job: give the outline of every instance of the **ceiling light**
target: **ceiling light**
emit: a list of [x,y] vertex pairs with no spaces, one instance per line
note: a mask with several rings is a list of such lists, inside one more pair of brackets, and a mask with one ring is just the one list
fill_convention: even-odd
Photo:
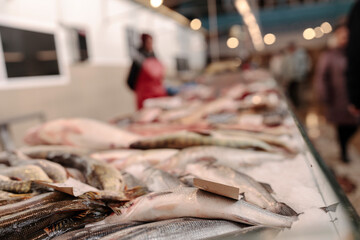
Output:
[[329,24],[331,23],[325,22],[321,24],[321,28],[324,34],[325,33],[330,33],[332,30],[332,26]]
[[237,38],[233,37],[232,37],[228,39],[227,42],[227,46],[232,49],[237,47],[239,44],[239,42]]
[[157,8],[162,5],[163,1],[164,0],[150,0],[150,5],[155,8]]
[[324,34],[324,33],[321,27],[317,27],[314,29],[315,33],[315,37],[317,38],[321,38]]
[[270,33],[268,35],[267,33],[264,37],[264,43],[268,45],[270,45],[274,44],[276,40],[276,36],[274,34]]
[[310,28],[307,28],[303,33],[303,35],[304,39],[309,40],[313,39],[315,36],[316,35],[314,29]]
[[194,19],[190,22],[190,27],[194,30],[199,30],[201,28],[202,24],[200,20],[196,18]]

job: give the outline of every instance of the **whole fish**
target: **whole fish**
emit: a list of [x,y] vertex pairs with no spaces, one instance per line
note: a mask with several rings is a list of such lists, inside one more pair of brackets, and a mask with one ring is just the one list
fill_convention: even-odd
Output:
[[285,155],[280,154],[264,152],[247,150],[243,149],[237,149],[225,147],[213,146],[202,146],[198,147],[192,147],[184,149],[172,157],[162,163],[160,163],[156,166],[168,170],[176,168],[183,169],[186,165],[188,163],[196,159],[198,159],[210,157],[215,158],[217,163],[231,167],[237,169],[242,167],[253,166],[270,161],[281,161],[286,159]]
[[212,134],[217,135],[225,135],[239,137],[245,137],[257,139],[261,141],[263,141],[269,144],[279,147],[283,149],[287,152],[291,154],[295,154],[297,151],[293,146],[289,145],[286,141],[274,136],[270,134],[245,131],[237,130],[217,130],[212,132]]
[[283,215],[290,216],[296,216],[297,214],[295,211],[285,204],[277,201],[275,199],[264,186],[255,180],[251,177],[243,173],[237,171],[233,169],[222,165],[203,162],[197,162],[186,165],[185,172],[193,175],[199,178],[227,185],[233,186],[239,188],[240,192],[244,197],[244,200],[257,206],[272,212]]
[[92,119],[80,118],[69,118],[67,119],[58,119],[47,122],[39,126],[30,129],[24,139],[27,144],[32,145],[64,145],[100,150],[128,147],[130,143],[139,139],[139,136],[108,124],[104,122],[97,121]]
[[28,209],[20,212],[16,212],[12,214],[6,215],[0,218],[0,237],[2,238],[6,236],[8,240],[9,239],[18,239],[19,236],[26,236],[24,231],[31,232],[35,232],[63,218],[67,217],[75,212],[87,210],[101,206],[101,204],[96,202],[89,201],[89,200],[82,199],[80,200],[67,200],[50,203],[33,208]]
[[120,215],[114,215],[105,219],[105,223],[140,221],[153,221],[169,219],[181,217],[192,217],[214,219],[221,219],[254,225],[261,225],[273,227],[291,227],[292,223],[297,220],[297,216],[285,216],[273,213],[243,200],[234,200],[207,192],[201,190],[196,188],[189,188],[184,187],[162,192],[156,192],[134,199],[119,209]]
[[10,214],[11,214],[23,211],[30,208],[34,208],[38,206],[44,205],[62,200],[73,199],[71,198],[74,198],[69,195],[59,192],[48,192],[50,193],[45,193],[17,203],[9,204],[5,206],[0,206],[0,217]]
[[119,239],[151,239],[155,240],[178,239],[205,239],[212,237],[237,231],[247,231],[247,225],[221,220],[213,220],[190,218],[176,218],[178,219],[173,219],[149,223],[124,229],[102,238],[102,240]]
[[222,146],[236,148],[255,148],[260,149],[266,151],[273,151],[273,148],[268,144],[262,141],[254,139],[248,138],[222,137],[221,138],[217,137],[206,136],[189,132],[184,133],[170,134],[153,137],[146,138],[133,143],[129,146],[132,148],[139,149],[164,148],[170,148],[181,149],[194,146],[211,145]]
[[39,167],[55,182],[65,182],[67,178],[67,174],[65,168],[60,165],[61,164],[56,163],[46,160],[41,159],[27,160],[22,160],[18,159],[16,160],[11,162],[12,167],[13,166],[32,165],[34,165]]
[[105,163],[95,159],[89,157],[81,156],[59,152],[45,152],[40,154],[29,154],[30,157],[37,158],[43,158],[60,164],[65,167],[75,168],[81,171],[84,175],[88,184],[101,190],[112,191],[119,193],[123,193],[125,185],[121,173],[109,165]]
[[185,186],[178,178],[164,171],[155,168],[149,167],[143,172],[143,176],[142,180],[150,191],[157,192],[170,190],[178,187]]
[[100,239],[103,237],[113,233],[116,232],[120,231],[127,228],[139,225],[141,223],[115,223],[111,224],[104,224],[87,227],[77,230],[69,232],[54,238],[54,240],[93,240]]
[[104,208],[98,208],[93,210],[89,210],[60,220],[56,222],[51,224],[45,228],[38,231],[27,236],[27,239],[36,240],[45,240],[52,239],[57,236],[59,236],[67,232],[74,231],[85,226],[87,224],[99,221],[105,218],[109,214],[109,209],[102,207]]
[[0,170],[0,174],[8,177],[13,178],[19,179],[24,181],[29,180],[39,180],[43,181],[52,182],[52,181],[48,176],[40,167],[33,165],[25,165],[21,166],[17,166],[5,168],[1,168]]

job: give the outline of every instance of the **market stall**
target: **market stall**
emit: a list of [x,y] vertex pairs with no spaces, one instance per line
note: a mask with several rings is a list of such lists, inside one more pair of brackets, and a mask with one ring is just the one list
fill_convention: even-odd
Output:
[[283,95],[267,71],[257,70],[208,77],[204,83],[183,88],[177,96],[146,100],[142,109],[130,116],[118,117],[112,120],[112,125],[94,120],[77,118],[52,120],[29,130],[24,140],[30,146],[21,148],[14,152],[3,153],[1,157],[0,180],[1,199],[0,214],[0,238],[23,239],[24,233],[27,239],[203,239],[323,239],[359,239],[359,218],[322,161],[315,152],[303,129],[292,113]]

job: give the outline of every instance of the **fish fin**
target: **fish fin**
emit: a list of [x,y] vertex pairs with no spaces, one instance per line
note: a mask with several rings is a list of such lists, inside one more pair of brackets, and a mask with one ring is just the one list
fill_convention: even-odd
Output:
[[148,193],[149,191],[146,187],[138,186],[135,187],[130,189],[126,189],[125,192],[125,196],[130,199],[133,199],[139,197]]
[[265,183],[261,182],[257,182],[261,185],[262,185],[262,188],[263,186],[265,190],[271,194],[274,193],[274,192],[270,184]]
[[326,213],[330,211],[332,212],[336,212],[337,207],[339,204],[340,203],[337,203],[324,207],[319,208],[323,210],[326,212]]
[[290,207],[284,203],[280,202],[278,202],[276,207],[277,211],[277,213],[285,216],[298,216],[298,213],[297,213]]

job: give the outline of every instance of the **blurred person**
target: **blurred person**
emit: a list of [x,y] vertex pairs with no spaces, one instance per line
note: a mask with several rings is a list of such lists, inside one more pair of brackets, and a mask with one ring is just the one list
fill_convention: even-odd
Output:
[[288,45],[287,52],[284,58],[282,68],[282,73],[283,79],[287,89],[287,93],[290,99],[295,107],[299,107],[300,102],[299,93],[300,84],[305,80],[308,74],[311,67],[311,61],[305,49],[297,46],[293,41]]
[[349,107],[349,111],[355,116],[359,119],[360,115],[360,1],[356,1],[354,6],[350,13],[348,21],[349,39],[346,54],[348,63],[346,75],[347,79],[347,86],[350,104]]
[[153,48],[153,39],[151,35],[145,33],[141,35],[141,45],[137,52],[133,55],[133,61],[128,78],[127,83],[130,88],[135,91],[137,102],[137,108],[140,109],[143,107],[143,103],[146,99],[167,96],[166,91],[163,85],[164,71],[164,67],[156,57]]
[[277,81],[282,81],[282,70],[284,59],[284,51],[281,50],[281,51],[276,52],[270,59],[269,63],[269,67],[271,72]]
[[327,113],[326,116],[329,122],[333,123],[336,127],[338,140],[340,144],[342,161],[347,163],[349,161],[347,153],[347,145],[351,137],[353,136],[357,129],[356,118],[352,116],[347,107],[349,104],[346,88],[346,83],[345,74],[347,63],[345,52],[346,46],[348,42],[348,30],[345,24],[342,24],[335,28],[331,44],[332,48],[323,52],[319,59],[315,74],[315,85],[319,98],[325,105],[327,109]]

